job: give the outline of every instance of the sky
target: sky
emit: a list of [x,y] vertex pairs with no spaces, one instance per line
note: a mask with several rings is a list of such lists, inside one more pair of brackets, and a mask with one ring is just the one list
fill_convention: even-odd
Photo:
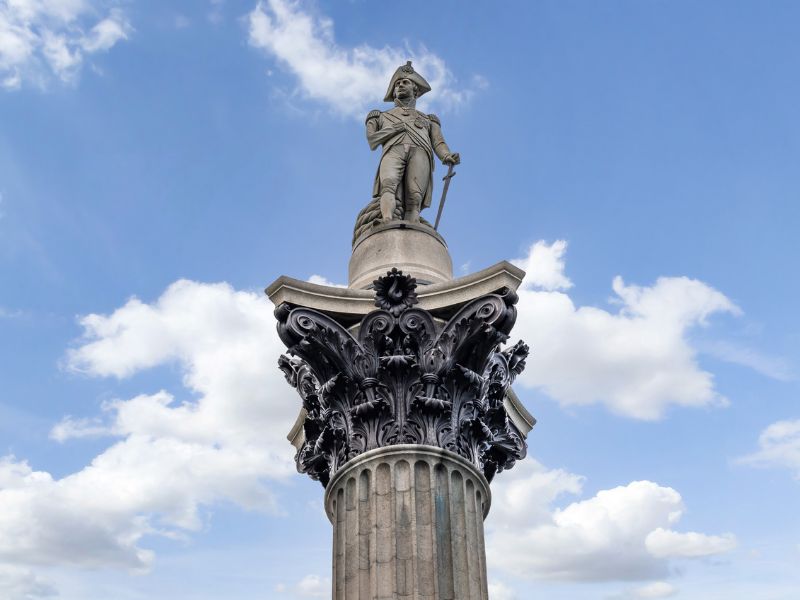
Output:
[[344,284],[354,217],[369,200],[379,154],[369,151],[363,128],[367,111],[389,107],[381,101],[393,69],[411,59],[433,88],[419,108],[439,116],[447,143],[462,157],[440,226],[460,276],[508,259],[526,269],[512,341],[524,339],[533,352],[514,388],[538,423],[530,435],[528,458],[494,480],[492,508],[485,524],[491,600],[630,600],[674,597],[683,600],[797,600],[800,588],[800,323],[797,316],[800,209],[800,39],[798,2],[646,0],[404,3],[307,0],[0,0],[0,600],[130,600],[293,599],[330,597],[331,529],[322,509],[322,486],[296,473],[287,434],[301,403],[276,366],[281,349],[265,287],[280,275]]

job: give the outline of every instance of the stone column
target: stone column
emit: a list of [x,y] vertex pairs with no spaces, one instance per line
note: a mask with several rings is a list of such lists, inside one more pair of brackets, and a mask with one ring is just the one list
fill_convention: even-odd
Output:
[[483,528],[483,520],[488,513],[491,496],[488,482],[472,463],[452,452],[431,446],[413,445],[395,445],[366,452],[348,462],[333,477],[326,488],[325,507],[333,526],[333,600],[488,600]]

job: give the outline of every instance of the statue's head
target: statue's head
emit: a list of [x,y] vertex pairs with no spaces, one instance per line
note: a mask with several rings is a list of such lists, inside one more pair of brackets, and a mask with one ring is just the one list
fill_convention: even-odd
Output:
[[431,90],[431,88],[427,81],[418,73],[413,68],[410,60],[407,63],[396,70],[391,80],[385,96],[384,101],[388,102],[392,102],[396,99],[415,99]]
[[416,99],[419,93],[419,87],[411,79],[404,77],[405,78],[398,79],[394,86],[393,99],[403,99],[412,98]]

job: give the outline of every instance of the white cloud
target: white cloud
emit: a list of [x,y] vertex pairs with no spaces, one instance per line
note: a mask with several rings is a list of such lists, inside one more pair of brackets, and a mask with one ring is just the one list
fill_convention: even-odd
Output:
[[88,52],[107,51],[120,41],[128,39],[130,27],[121,11],[116,10],[112,12],[110,17],[104,19],[96,24],[82,42],[83,49]]
[[673,596],[677,593],[677,588],[666,582],[655,582],[633,590],[634,597],[643,599],[662,598]]
[[224,19],[223,11],[224,11],[225,0],[208,0],[211,6],[207,16],[208,21],[213,24],[216,25],[220,24]]
[[552,504],[566,494],[577,495],[582,491],[584,478],[561,469],[546,469],[541,463],[530,457],[516,464],[511,474],[505,474],[501,480],[500,493],[493,493],[492,504],[492,523],[497,526],[513,529],[516,524],[523,523],[533,525],[551,522]]
[[619,309],[614,312],[590,306],[577,307],[566,293],[558,291],[572,284],[564,274],[563,254],[566,246],[562,240],[549,246],[541,242],[532,246],[528,257],[515,262],[533,269],[520,289],[519,318],[514,333],[532,346],[533,355],[519,381],[524,385],[540,389],[566,407],[601,403],[615,413],[639,419],[652,420],[660,418],[670,405],[698,407],[726,404],[714,388],[713,376],[700,368],[688,335],[693,328],[706,325],[708,317],[717,313],[739,314],[739,309],[724,295],[702,282],[684,277],[661,277],[650,287],[626,285],[620,277],[614,278],[612,286]]
[[721,341],[715,341],[700,345],[701,351],[721,360],[750,368],[763,375],[779,381],[790,381],[794,379],[795,375],[786,360],[779,357],[765,355],[750,348],[729,342]]
[[27,569],[0,564],[0,597],[4,600],[33,600],[41,598],[50,598],[58,595],[57,591],[51,583]]
[[176,14],[174,18],[174,25],[176,29],[185,29],[191,26],[191,20],[186,16],[182,14]]
[[[546,580],[581,581],[644,580],[666,575],[671,560],[693,558],[726,552],[736,547],[733,535],[713,536],[693,532],[680,533],[673,530],[682,516],[684,505],[679,492],[649,481],[637,481],[598,493],[590,499],[574,502],[563,508],[542,507],[564,493],[576,494],[583,478],[560,471],[549,471],[536,462],[524,469],[510,472],[493,484],[493,505],[487,525],[487,553],[490,564],[495,568],[517,576]],[[526,513],[525,501],[531,501],[531,511]]]
[[695,532],[681,533],[661,528],[657,528],[648,535],[645,541],[647,549],[653,556],[661,558],[670,557],[678,557],[693,558],[709,556],[730,551],[736,546],[735,538],[730,534],[719,536],[711,536]]
[[[563,508],[553,508],[554,501],[563,494],[579,494],[583,478],[560,470],[549,470],[534,461],[527,460],[492,484],[492,507],[487,524],[487,557],[492,568],[517,577],[542,580],[581,581],[645,580],[666,575],[673,560],[696,558],[729,552],[737,545],[732,534],[719,536],[693,532],[683,533],[674,530],[684,511],[683,499],[676,490],[648,481],[635,481],[623,486],[601,491],[591,498],[574,502]],[[653,591],[660,588],[654,584],[640,589]],[[660,597],[639,595],[633,598]]]
[[87,55],[108,50],[120,41],[128,38],[131,28],[123,12],[115,8],[107,9],[109,3],[101,0],[8,0],[0,3],[0,79],[5,89],[17,89],[26,81],[42,87],[53,76],[65,82],[74,80]]
[[[298,92],[307,98],[324,104],[340,114],[363,118],[367,111],[381,102],[393,71],[409,59],[414,61],[415,69],[425,76],[433,89],[421,99],[427,103],[448,107],[454,107],[466,101],[471,94],[470,90],[457,88],[454,78],[443,60],[423,47],[416,51],[407,48],[376,48],[366,45],[349,48],[340,47],[335,41],[333,21],[303,8],[300,3],[292,0],[260,0],[248,17],[249,43],[274,59],[298,79]],[[478,90],[486,86],[485,80],[481,79],[473,82]]]
[[613,596],[611,600],[642,600],[664,598],[675,596],[678,592],[677,588],[667,582],[657,581],[630,590],[622,594]]
[[101,418],[66,418],[50,434],[61,441],[94,435],[111,435],[117,439],[80,471],[59,479],[10,456],[0,460],[0,564],[118,567],[136,570],[147,569],[155,557],[145,546],[145,536],[181,537],[204,527],[203,508],[225,501],[253,510],[275,511],[277,504],[268,482],[288,477],[294,470],[291,458],[293,450],[285,437],[297,413],[299,400],[284,380],[276,362],[281,349],[268,300],[257,293],[235,291],[227,285],[177,281],[150,305],[133,298],[110,315],[89,315],[81,320],[85,333],[79,345],[68,352],[68,367],[95,376],[129,377],[143,370],[166,364],[178,365],[188,397],[179,401],[167,390],[106,402]]
[[521,287],[525,290],[540,289],[548,291],[570,289],[573,284],[564,273],[565,267],[564,257],[567,246],[566,240],[558,240],[549,246],[545,241],[538,241],[529,248],[528,255],[525,259],[512,261],[526,272],[526,276]]
[[276,334],[272,307],[262,294],[233,290],[228,284],[204,284],[182,280],[173,284],[151,305],[134,298],[110,315],[89,315],[80,320],[85,332],[80,345],[67,353],[67,364],[70,369],[96,376],[128,377],[138,372],[164,364],[177,364],[183,372],[183,385],[200,398],[177,403],[165,392],[112,402],[104,409],[115,416],[113,426],[118,435],[144,434],[200,442],[250,443],[262,446],[284,457],[290,454],[285,437],[299,410],[299,399],[285,381],[277,365],[277,358],[284,349]]
[[489,596],[493,600],[517,600],[517,596],[513,589],[501,582],[489,582],[488,586]]
[[5,308],[0,305],[0,319],[14,319],[23,316],[23,311],[19,310],[13,310]]
[[142,537],[149,534],[180,536],[182,530],[195,531],[202,526],[199,510],[201,505],[228,499],[250,509],[269,509],[275,505],[270,493],[258,480],[264,476],[263,457],[257,450],[215,448],[211,445],[193,444],[173,439],[154,439],[140,435],[130,437],[106,450],[81,471],[57,480],[48,473],[32,470],[28,464],[6,456],[0,465],[0,560],[31,565],[69,565],[85,567],[119,567],[137,570],[148,569],[154,554],[138,545]]
[[99,418],[74,418],[70,416],[66,416],[50,430],[50,438],[59,442],[63,442],[72,439],[99,437],[112,435],[115,431]]
[[278,584],[275,591],[282,594],[291,593],[296,597],[303,598],[326,598],[330,596],[332,586],[330,578],[322,578],[316,575],[307,575],[292,587],[285,584]]
[[317,274],[313,274],[308,278],[308,282],[315,284],[334,287],[345,288],[348,286],[342,284],[338,284],[329,280],[323,276]]
[[759,437],[759,450],[752,454],[739,459],[738,463],[759,467],[780,467],[787,468],[795,472],[795,477],[800,478],[800,419],[796,420],[787,420],[775,422],[762,431]]
[[299,594],[303,597],[325,597],[330,594],[331,584],[330,579],[324,578],[314,575],[308,575],[301,580],[297,585],[296,588]]

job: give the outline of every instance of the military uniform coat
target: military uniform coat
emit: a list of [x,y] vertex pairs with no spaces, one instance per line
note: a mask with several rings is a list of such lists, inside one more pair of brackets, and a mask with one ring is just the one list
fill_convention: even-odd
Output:
[[[423,149],[428,156],[430,167],[428,177],[428,185],[420,208],[428,208],[432,202],[432,180],[434,165],[433,154],[442,160],[451,153],[443,137],[439,120],[434,114],[425,114],[415,109],[397,106],[387,111],[372,110],[366,117],[366,133],[368,142],[372,151],[382,144],[382,162],[388,151],[398,145],[407,145]],[[380,164],[376,173],[372,197],[381,197]]]

